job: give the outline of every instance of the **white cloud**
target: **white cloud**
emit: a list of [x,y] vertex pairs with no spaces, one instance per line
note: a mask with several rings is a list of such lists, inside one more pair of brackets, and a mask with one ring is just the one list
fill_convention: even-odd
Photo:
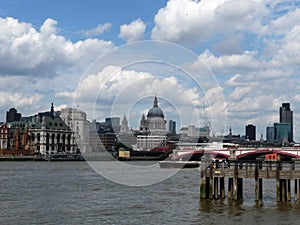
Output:
[[218,34],[227,35],[231,35],[238,31],[249,31],[257,34],[263,34],[267,32],[267,28],[263,26],[261,20],[268,12],[264,4],[260,1],[244,1],[234,0],[230,1],[222,0],[204,0],[200,1],[186,0],[170,0],[167,4],[167,6],[159,10],[155,17],[155,26],[152,31],[152,38],[155,39],[171,41],[188,45],[193,46],[206,40],[213,37]]
[[230,71],[231,73],[234,71],[242,71],[254,69],[258,68],[262,66],[263,66],[263,62],[258,61],[255,57],[257,53],[256,52],[252,52],[246,51],[241,54],[222,55],[218,57],[214,55],[208,50],[205,50],[198,58],[198,63],[194,63],[197,68],[197,64],[201,67],[202,67],[204,62],[213,72],[221,71],[225,72],[226,71]]
[[293,66],[299,69],[300,57],[300,25],[295,25],[291,30],[286,33],[285,34],[283,38],[278,40],[276,48],[277,48],[277,51],[270,63],[273,67],[283,67],[283,66],[290,69],[290,66]]
[[125,42],[133,42],[138,41],[143,39],[146,27],[145,23],[140,19],[138,19],[131,22],[131,23],[127,25],[127,24],[122,25],[120,28],[119,38],[120,38],[127,41]]
[[50,18],[48,18],[48,20],[47,18],[43,24],[40,29],[40,33],[44,36],[49,36],[53,34],[54,36],[57,32],[57,27],[56,29],[57,21],[54,20]]
[[106,23],[104,24],[100,24],[95,28],[87,30],[83,30],[79,33],[81,33],[86,37],[92,37],[103,34],[105,32],[109,31],[111,29],[112,25],[111,23]]
[[65,70],[86,67],[97,57],[114,47],[112,42],[95,39],[89,39],[74,43],[57,34],[57,21],[47,18],[41,27],[39,32],[28,23],[20,22],[16,19],[9,17],[7,18],[0,18],[0,28],[1,32],[0,37],[0,44],[1,48],[0,55],[0,75],[23,75],[43,77],[53,77]]
[[287,32],[296,25],[298,24],[298,21],[300,21],[300,9],[298,8],[294,10],[289,12],[278,18],[270,22],[270,28],[272,32],[275,32],[279,34],[283,34]]
[[[218,108],[223,102],[216,99],[216,93],[220,90],[212,89],[208,90],[206,97],[200,91],[198,87],[193,87],[187,88],[185,84],[181,82],[174,76],[161,77],[151,73],[131,70],[123,70],[119,67],[115,66],[108,66],[98,73],[85,76],[79,84],[76,93],[70,92],[61,92],[56,96],[73,98],[75,96],[74,104],[83,110],[86,111],[89,119],[94,119],[93,116],[100,120],[109,115],[116,115],[121,116],[130,112],[137,107],[139,113],[146,111],[151,107],[152,103],[148,105],[144,104],[140,105],[143,99],[148,98],[152,101],[155,94],[157,94],[159,98],[173,106],[176,111],[165,113],[166,118],[174,117],[178,113],[182,119],[182,123],[187,124],[191,124],[192,119],[195,124],[199,124],[199,120],[203,117],[203,102],[205,97],[210,99],[209,105],[206,106],[206,110],[210,112],[216,112],[222,108]],[[139,120],[141,115],[137,115],[136,122]],[[168,107],[165,103],[160,106],[164,109],[164,106]],[[194,118],[192,115],[196,115]]]
[[17,93],[5,92],[1,91],[0,94],[0,107],[3,108],[10,108],[11,106],[18,107],[30,107],[40,102],[43,96],[44,95],[39,94],[35,94],[31,95],[32,94]]

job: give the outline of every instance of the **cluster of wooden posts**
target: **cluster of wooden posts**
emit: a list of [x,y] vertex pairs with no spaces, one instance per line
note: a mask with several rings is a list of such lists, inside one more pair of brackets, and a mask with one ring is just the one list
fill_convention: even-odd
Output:
[[227,199],[238,200],[243,199],[243,179],[255,179],[255,185],[254,189],[255,195],[255,200],[258,201],[263,200],[263,179],[276,179],[276,199],[278,202],[285,201],[292,201],[291,184],[293,180],[294,184],[294,201],[300,201],[300,168],[298,168],[296,161],[287,162],[273,161],[240,162],[236,160],[230,160],[232,161],[214,162],[206,163],[202,161],[200,171],[201,169],[200,198],[203,199],[225,199],[225,178],[228,178]]

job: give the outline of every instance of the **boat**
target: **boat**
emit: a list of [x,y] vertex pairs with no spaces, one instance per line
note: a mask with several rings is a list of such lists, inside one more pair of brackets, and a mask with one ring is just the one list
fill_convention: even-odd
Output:
[[188,161],[172,160],[166,160],[162,161],[159,161],[159,164],[160,168],[197,168],[199,167],[201,162],[199,161]]
[[120,149],[117,154],[116,158],[121,161],[124,160],[134,160],[141,161],[148,160],[152,161],[157,160],[163,160],[167,158],[171,152],[162,150],[160,151],[155,150],[151,151],[141,151],[131,150],[131,151],[123,149]]

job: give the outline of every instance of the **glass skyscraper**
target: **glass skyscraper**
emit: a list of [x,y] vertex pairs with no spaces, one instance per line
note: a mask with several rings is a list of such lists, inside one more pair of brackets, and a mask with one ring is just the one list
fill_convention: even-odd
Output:
[[290,131],[288,136],[288,140],[289,142],[293,142],[293,111],[291,111],[290,107],[290,103],[282,103],[282,107],[280,107],[279,113],[280,119],[280,123],[284,123],[289,124],[290,128],[289,131]]

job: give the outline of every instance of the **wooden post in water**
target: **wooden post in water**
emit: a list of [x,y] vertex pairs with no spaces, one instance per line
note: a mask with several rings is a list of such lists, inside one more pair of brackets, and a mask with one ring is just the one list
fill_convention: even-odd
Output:
[[282,183],[281,181],[282,185],[282,189],[281,187],[282,193],[282,201],[287,201],[287,187],[286,183],[287,185],[286,179],[281,179]]
[[279,177],[279,162],[276,162],[276,201],[279,202],[282,200],[281,197],[281,183]]
[[228,178],[228,199],[232,199],[233,197],[233,178]]
[[218,199],[219,198],[219,194],[217,193],[219,193],[218,188],[219,184],[218,181],[218,177],[214,177],[214,199]]
[[255,165],[255,200],[258,201],[262,200],[263,196],[263,195],[262,188],[263,190],[262,184],[262,180],[263,179],[259,178],[259,167],[257,162]]
[[290,203],[291,199],[291,180],[289,179],[286,180],[287,184],[287,201],[289,201]]
[[220,176],[220,198],[223,199],[225,198],[225,179],[223,175],[221,178]]
[[239,178],[237,179],[238,181],[238,187],[237,191],[238,197],[237,195],[237,200],[243,199],[243,178]]
[[294,201],[297,202],[298,200],[298,179],[295,179],[294,182]]
[[296,193],[298,193],[297,198],[298,201],[300,201],[300,179],[298,179],[298,189],[297,187],[298,192]]
[[208,191],[209,195],[209,199],[212,199],[213,197],[213,166],[214,165],[210,164],[210,168],[209,175],[210,173],[209,180],[209,189]]
[[233,187],[233,200],[239,200],[238,195],[239,197],[238,192],[238,163],[236,160],[234,163],[234,172]]
[[206,187],[207,189],[206,180],[206,171],[204,165],[201,165],[201,170],[200,174],[201,173],[200,175],[201,179],[200,184],[200,197],[201,199],[205,199],[206,197],[207,190]]

